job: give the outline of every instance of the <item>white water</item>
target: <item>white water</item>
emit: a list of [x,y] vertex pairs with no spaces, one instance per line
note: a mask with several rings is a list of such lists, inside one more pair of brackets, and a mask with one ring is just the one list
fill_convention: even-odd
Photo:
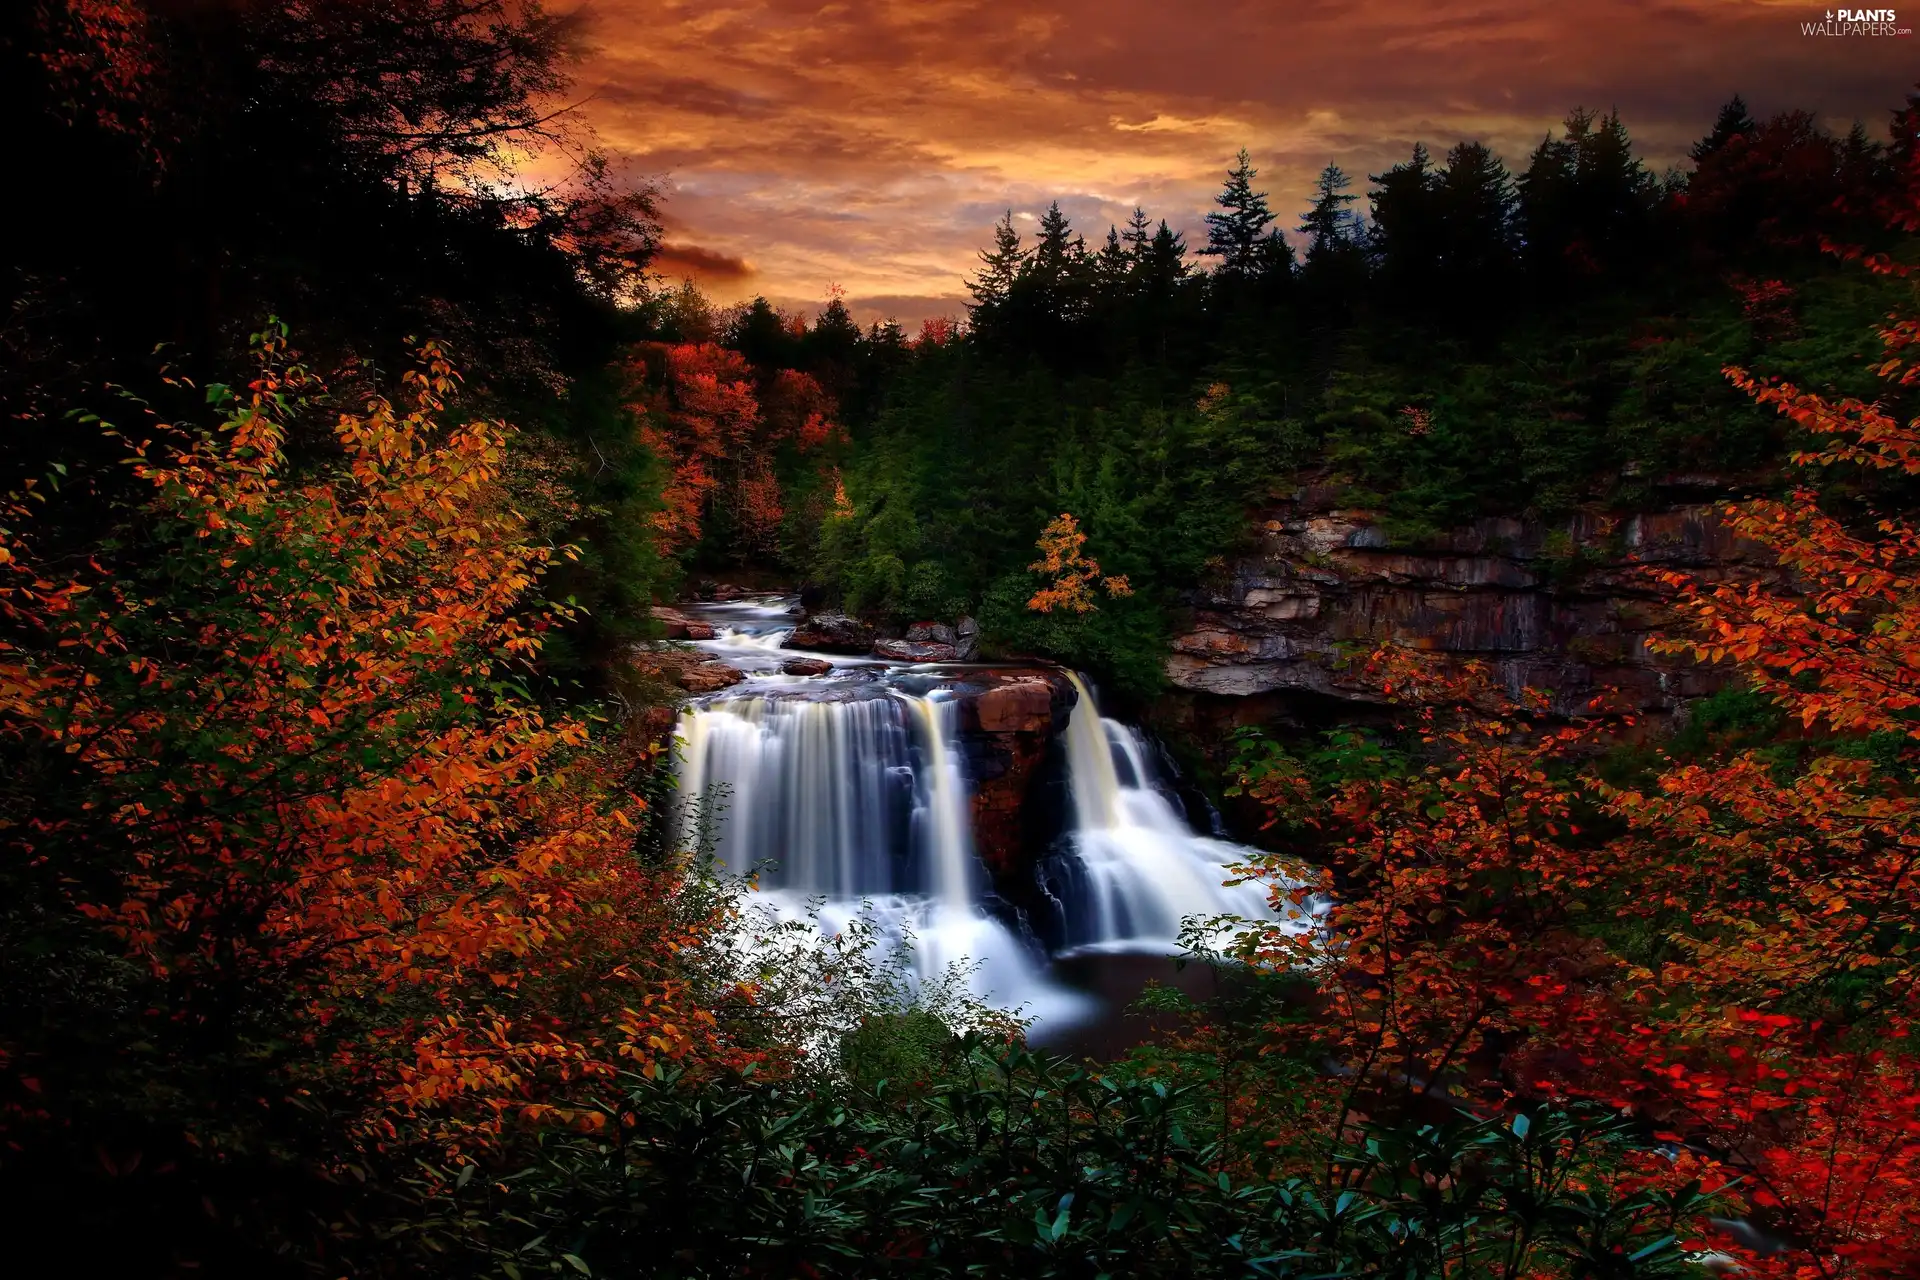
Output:
[[[762,898],[788,918],[816,909],[821,928],[835,932],[866,913],[884,941],[910,944],[913,971],[926,979],[957,963],[971,963],[973,992],[1001,1008],[1022,1007],[1039,1022],[1061,1027],[1091,1012],[1086,1000],[1046,980],[1043,957],[983,901],[990,880],[974,853],[970,797],[954,687],[970,673],[962,666],[922,667],[829,655],[834,671],[817,678],[781,676],[780,663],[802,654],[781,648],[792,626],[784,599],[689,609],[716,623],[716,638],[697,645],[749,674],[746,683],[696,700],[680,718],[680,785],[687,838],[707,833],[720,860],[737,874],[758,870]],[[1196,835],[1158,783],[1150,752],[1137,731],[1100,716],[1089,688],[1073,676],[1079,696],[1064,736],[1072,809],[1055,880],[1065,949],[1176,954],[1183,916],[1269,915],[1264,886],[1222,884],[1249,849]]]
[[[1065,877],[1064,932],[1071,949],[1177,952],[1183,919],[1227,916],[1262,919],[1271,916],[1267,884],[1257,880],[1235,884],[1231,868],[1256,853],[1253,849],[1197,834],[1163,789],[1149,748],[1138,731],[1118,721],[1101,717],[1091,691],[1077,675],[1069,674],[1079,696],[1064,738],[1076,824],[1067,837],[1070,859]],[[1303,931],[1311,926],[1311,918],[1301,913],[1296,920]]]

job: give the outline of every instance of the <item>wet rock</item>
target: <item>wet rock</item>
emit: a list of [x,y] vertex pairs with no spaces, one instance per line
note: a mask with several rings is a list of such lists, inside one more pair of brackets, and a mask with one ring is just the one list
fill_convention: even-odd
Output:
[[959,661],[973,661],[977,657],[979,628],[978,621],[969,616],[962,616],[958,620],[954,629],[956,654]]
[[744,672],[718,661],[710,661],[688,667],[679,673],[679,682],[689,693],[698,694],[710,693],[741,683],[745,678]]
[[895,640],[888,639],[875,642],[872,647],[873,656],[893,661],[920,663],[951,662],[958,660],[954,645],[929,641]]
[[780,669],[783,674],[799,676],[819,676],[827,674],[832,670],[832,664],[826,660],[814,658],[794,658],[783,662]]
[[1018,681],[993,688],[979,696],[974,705],[980,730],[989,733],[1049,733],[1052,727],[1055,693],[1049,683],[1040,679]]
[[687,639],[690,620],[678,610],[662,606],[653,606],[650,611],[651,617],[662,624],[665,636],[670,639]]
[[1002,886],[1031,885],[1033,860],[1043,851],[1052,824],[1036,820],[1036,807],[1045,808],[1038,784],[1044,777],[1055,736],[1065,725],[1074,700],[1071,685],[1058,669],[1036,668],[1029,670],[1008,669],[976,673],[962,688],[960,712],[961,737],[973,783],[972,820],[976,849]]
[[935,622],[916,622],[908,628],[905,639],[914,642],[929,642],[942,644],[952,647],[957,645],[957,635],[955,629],[944,624]]
[[873,647],[875,636],[873,628],[844,614],[827,613],[809,616],[801,621],[786,642],[786,647],[836,653],[865,655]]
[[696,650],[670,644],[638,647],[633,654],[635,670],[644,678],[667,682],[693,694],[710,693],[742,682],[746,678],[743,672]]

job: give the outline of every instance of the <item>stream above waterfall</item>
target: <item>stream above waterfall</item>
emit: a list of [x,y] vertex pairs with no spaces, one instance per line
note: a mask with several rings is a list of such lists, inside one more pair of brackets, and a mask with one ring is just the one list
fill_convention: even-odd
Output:
[[[1038,1040],[1056,1039],[1104,1019],[1150,976],[1171,975],[1183,918],[1271,915],[1265,886],[1233,883],[1229,867],[1254,851],[1194,831],[1174,791],[1171,771],[1139,730],[1100,715],[1091,688],[1075,673],[957,663],[911,664],[782,648],[799,618],[791,597],[770,597],[681,607],[715,632],[694,646],[745,674],[742,683],[693,699],[676,729],[683,836],[708,847],[735,874],[758,870],[759,896],[785,917],[816,909],[822,929],[840,930],[864,911],[886,944],[908,944],[913,972],[924,979],[964,961],[974,995],[997,1007],[1023,1009]],[[1065,800],[1050,807],[1028,796],[1038,826],[1025,859],[990,867],[975,844],[975,790],[994,767],[981,753],[982,733],[962,725],[965,703],[1008,681],[1062,681],[1071,685],[1071,708],[1032,731]],[[803,656],[831,664],[825,675],[783,675],[782,664]],[[1298,928],[1311,928],[1311,917],[1295,912]]]

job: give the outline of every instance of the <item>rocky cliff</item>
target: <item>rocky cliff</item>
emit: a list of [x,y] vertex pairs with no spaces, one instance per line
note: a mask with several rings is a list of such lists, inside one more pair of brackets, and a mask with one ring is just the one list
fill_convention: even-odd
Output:
[[1664,713],[1714,687],[1715,673],[1651,651],[1648,642],[1668,621],[1647,572],[1653,568],[1685,568],[1707,579],[1769,572],[1757,549],[1736,539],[1709,502],[1676,503],[1663,510],[1616,517],[1586,514],[1553,525],[1510,519],[1487,519],[1416,546],[1395,546],[1371,513],[1336,507],[1331,491],[1304,490],[1262,518],[1256,550],[1228,565],[1219,580],[1187,595],[1187,612],[1166,664],[1169,682],[1192,701],[1298,693],[1356,702],[1367,694],[1337,668],[1341,651],[1392,640],[1432,652],[1489,662],[1512,691],[1525,687],[1550,690],[1559,709],[1572,714],[1604,688],[1642,712]]

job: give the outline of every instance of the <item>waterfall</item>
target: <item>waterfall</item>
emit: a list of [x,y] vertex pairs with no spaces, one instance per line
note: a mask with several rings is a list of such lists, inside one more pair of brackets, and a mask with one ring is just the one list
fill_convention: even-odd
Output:
[[921,722],[926,746],[924,800],[915,812],[925,825],[925,846],[931,856],[933,894],[940,901],[970,907],[973,903],[972,885],[974,861],[966,785],[960,771],[957,752],[953,749],[957,738],[957,706],[951,699],[906,698]]
[[[1251,849],[1195,833],[1165,789],[1146,741],[1131,726],[1101,716],[1091,691],[1078,675],[1069,675],[1078,696],[1065,737],[1074,826],[1067,836],[1061,889],[1063,937],[1068,947],[1103,950],[1176,950],[1183,918],[1229,915],[1260,919],[1272,916],[1266,886],[1258,882],[1229,885],[1230,867],[1254,853]],[[1299,923],[1304,930],[1311,920],[1302,913]]]
[[[678,721],[683,834],[691,848],[708,839],[721,863],[738,874],[758,870],[759,899],[789,919],[813,914],[830,933],[865,915],[885,945],[910,944],[912,971],[926,979],[957,963],[970,964],[973,993],[1001,1007],[1020,1007],[1057,1028],[1085,1015],[1087,1003],[1046,978],[1038,951],[1009,928],[1010,910],[987,895],[990,880],[974,849],[967,759],[960,733],[960,700],[972,688],[967,673],[932,676],[871,657],[835,657],[826,676],[789,676],[779,669],[798,653],[782,647],[792,628],[789,598],[691,607],[716,625],[715,638],[695,645],[746,673],[743,684],[694,700]],[[1227,885],[1230,867],[1254,851],[1192,831],[1143,737],[1125,724],[1103,718],[1085,681],[1068,673],[1078,695],[1062,744],[1071,796],[1059,853],[1044,869],[1059,918],[1031,922],[1058,943],[1057,951],[1176,953],[1183,918],[1270,914],[1264,885]]]
[[1030,948],[983,908],[976,888],[985,881],[972,845],[969,790],[958,740],[958,707],[947,689],[913,692],[878,681],[798,686],[768,682],[763,692],[724,694],[690,705],[678,722],[683,831],[690,844],[707,832],[720,861],[737,874],[760,868],[760,899],[788,919],[816,911],[822,928],[837,932],[861,914],[871,919],[885,945],[910,945],[913,973],[925,980],[957,964],[968,965],[973,993],[1002,1007],[1024,1007],[1037,1017],[1063,1025],[1079,1014],[1085,1002],[1045,982]]
[[900,700],[875,687],[860,697],[825,701],[767,695],[726,699],[689,708],[680,719],[682,796],[701,800],[682,809],[688,837],[710,831],[716,857],[733,872],[742,875],[764,862],[763,884],[804,894],[852,898],[907,889],[914,794],[912,723]]

